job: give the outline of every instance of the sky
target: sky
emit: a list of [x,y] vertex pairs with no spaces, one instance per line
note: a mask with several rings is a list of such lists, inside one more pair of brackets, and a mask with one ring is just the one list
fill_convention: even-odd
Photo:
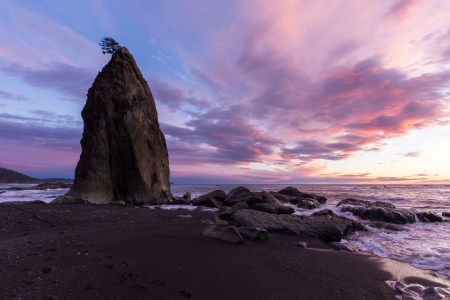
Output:
[[81,111],[86,101],[86,94],[96,75],[110,59],[110,55],[104,55],[98,43],[102,37],[112,37],[131,52],[147,81],[156,101],[160,125],[167,142],[172,182],[192,184],[213,183],[260,183],[401,184],[450,183],[450,1],[446,0],[310,0],[220,0],[120,1],[112,0],[46,1],[0,0],[0,167],[11,169],[39,178],[59,177],[72,178],[81,152],[80,141],[83,129]]

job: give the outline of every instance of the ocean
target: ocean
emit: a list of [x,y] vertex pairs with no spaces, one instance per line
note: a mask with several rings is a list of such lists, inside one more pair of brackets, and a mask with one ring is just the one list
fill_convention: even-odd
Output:
[[[407,230],[398,232],[371,228],[367,231],[354,233],[346,237],[344,241],[352,244],[361,251],[370,252],[377,256],[394,259],[405,262],[422,269],[432,270],[445,276],[450,276],[450,222],[436,223],[418,223],[399,225]],[[347,198],[375,201],[383,201],[391,203],[397,207],[419,212],[425,211],[434,212],[440,215],[444,212],[450,212],[450,185],[306,185],[256,184],[248,184],[244,186],[255,192],[262,191],[278,191],[288,186],[293,186],[302,192],[311,193],[328,198],[327,204],[315,210],[305,210],[293,206],[296,210],[295,214],[304,215],[309,215],[318,210],[331,209],[335,214],[358,220],[360,219],[348,212],[342,213],[335,205],[340,201]],[[65,193],[67,189],[36,191],[31,190],[21,191],[10,191],[0,194],[0,202],[11,201],[20,201],[41,200],[48,203],[58,196]],[[207,185],[171,185],[174,196],[182,196],[187,192],[191,192],[193,198],[215,190],[222,190],[227,193],[238,185],[226,184],[211,184]],[[10,185],[0,184],[0,188],[6,188],[16,186],[24,186],[29,187],[34,185]]]

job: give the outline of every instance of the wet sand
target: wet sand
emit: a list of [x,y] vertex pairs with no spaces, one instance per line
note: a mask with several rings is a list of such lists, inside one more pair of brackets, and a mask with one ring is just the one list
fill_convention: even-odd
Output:
[[[396,292],[384,282],[394,277],[378,259],[371,255],[334,251],[326,244],[314,239],[281,234],[270,233],[270,240],[260,242],[246,241],[240,245],[233,245],[203,237],[201,233],[207,225],[200,222],[212,213],[199,211],[168,211],[107,205],[99,206],[90,205],[0,204],[0,299],[229,299],[395,299]],[[303,249],[292,244],[299,241],[306,241],[309,247],[318,249]],[[426,280],[417,275],[417,280]]]

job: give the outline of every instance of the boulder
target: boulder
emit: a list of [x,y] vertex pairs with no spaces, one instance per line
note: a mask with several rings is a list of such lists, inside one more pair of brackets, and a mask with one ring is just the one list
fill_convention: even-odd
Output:
[[258,241],[265,240],[269,239],[269,234],[267,230],[259,228],[243,227],[237,227],[233,226],[233,227],[241,236],[245,236],[253,240]]
[[6,193],[6,191],[2,190],[4,191],[0,191],[0,194]]
[[227,221],[221,220],[217,215],[213,215],[202,221],[200,222],[213,225],[227,225],[228,223]]
[[190,203],[190,201],[183,197],[173,197],[172,201],[169,203],[167,204],[182,205],[189,205]]
[[304,236],[314,237],[327,242],[341,241],[342,237],[354,231],[364,228],[358,223],[344,217],[332,216],[307,216],[289,215],[285,214],[279,215],[248,209],[236,211],[230,218],[242,226],[246,227],[263,228],[269,231],[286,233]]
[[200,197],[196,198],[191,201],[192,204],[198,206],[202,206],[206,205],[208,197],[209,198],[210,198],[220,202],[223,202],[226,196],[225,192],[221,190],[216,190],[207,194],[201,195]]
[[155,102],[151,92],[134,59],[127,48],[122,48],[113,54],[110,61],[97,76],[87,95],[87,102],[81,113],[84,123],[83,136],[81,140],[82,152],[76,168],[74,184],[66,195],[76,199],[82,199],[87,202],[99,204],[105,204],[120,201],[137,205],[150,203],[154,200],[164,195],[171,199],[169,161],[165,138],[159,126]]
[[219,208],[223,206],[222,202],[219,201],[212,197],[208,197],[205,199],[204,206],[216,208]]
[[192,201],[191,200],[191,193],[190,192],[186,192],[184,196],[183,194],[183,197],[181,198],[183,198],[188,202]]
[[278,200],[285,203],[291,203],[291,201],[295,201],[295,199],[298,199],[294,196],[292,196],[276,193],[278,192],[270,192],[270,194],[276,198]]
[[240,202],[239,202],[232,206],[232,209],[237,210],[244,209],[248,209],[249,207],[249,206],[246,202],[242,201]]
[[337,207],[344,205],[366,206],[380,207],[385,208],[390,208],[395,209],[396,207],[392,204],[387,202],[377,201],[373,201],[375,202],[364,200],[360,200],[349,198],[348,198],[339,202],[336,206]]
[[261,194],[261,203],[274,204],[278,205],[282,205],[282,203],[278,200],[271,194],[265,191],[262,191]]
[[333,211],[329,209],[325,209],[325,210],[318,211],[314,213],[313,212],[313,216],[317,216],[326,215],[334,216],[334,215]]
[[233,244],[239,244],[243,242],[243,240],[239,233],[232,227],[219,227],[213,225],[206,227],[203,231],[203,236],[214,238],[223,241]]
[[434,213],[426,212],[418,212],[420,213],[416,213],[416,215],[420,222],[430,223],[439,222],[443,222],[443,221],[442,217]]
[[429,287],[418,284],[413,283],[411,284],[407,284],[402,281],[396,281],[393,285],[397,291],[401,293],[401,299],[406,300],[410,300],[421,299],[425,300],[450,299],[450,289],[447,288],[431,286]]
[[357,252],[358,250],[358,249],[352,245],[348,243],[346,243],[334,242],[330,244],[334,250],[342,251]]
[[313,199],[317,201],[321,204],[325,204],[327,200],[327,198],[313,194],[305,193],[301,192],[297,189],[293,187],[288,187],[278,191],[278,194],[281,194],[289,196],[293,196],[297,198],[308,198]]
[[378,201],[374,202],[352,199],[345,199],[337,204],[337,207],[342,206],[341,211],[344,212],[350,212],[355,215],[363,219],[371,220],[376,221],[382,221],[388,223],[400,224],[415,223],[415,214],[407,210],[403,209],[399,209],[390,203]]
[[317,200],[310,198],[301,198],[296,200],[295,203],[292,204],[297,204],[297,207],[304,209],[315,209],[319,207],[320,205],[320,204]]
[[234,209],[229,207],[221,207],[216,213],[218,217],[222,219],[223,220],[232,220],[232,215],[238,211]]
[[83,198],[70,196],[66,194],[67,195],[62,195],[56,198],[49,203],[51,204],[89,204],[90,202]]
[[291,214],[295,212],[295,211],[292,207],[275,204],[269,203],[259,203],[251,206],[250,209],[275,214]]
[[442,216],[446,217],[450,217],[450,212],[442,212]]
[[[252,197],[256,196],[255,193],[250,192],[250,190],[242,186],[239,186],[234,189],[233,189],[229,192],[224,200],[224,204],[228,206],[232,206],[236,203],[242,201],[241,199],[251,196]],[[261,202],[261,199],[259,199],[258,202],[252,203],[253,204]]]

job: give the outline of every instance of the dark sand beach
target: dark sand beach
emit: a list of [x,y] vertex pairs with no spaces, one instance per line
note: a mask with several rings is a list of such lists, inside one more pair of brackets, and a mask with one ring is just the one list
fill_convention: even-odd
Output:
[[[394,276],[382,268],[382,259],[370,255],[332,250],[330,246],[316,239],[271,233],[268,241],[255,242],[247,240],[242,245],[232,245],[202,236],[202,231],[207,225],[200,222],[212,212],[192,211],[169,211],[109,205],[90,205],[0,204],[1,243],[0,258],[0,299],[242,299],[395,299],[396,292],[384,282]],[[306,241],[310,249],[303,249],[292,244],[299,241]],[[411,276],[410,281],[429,283],[426,279]]]

